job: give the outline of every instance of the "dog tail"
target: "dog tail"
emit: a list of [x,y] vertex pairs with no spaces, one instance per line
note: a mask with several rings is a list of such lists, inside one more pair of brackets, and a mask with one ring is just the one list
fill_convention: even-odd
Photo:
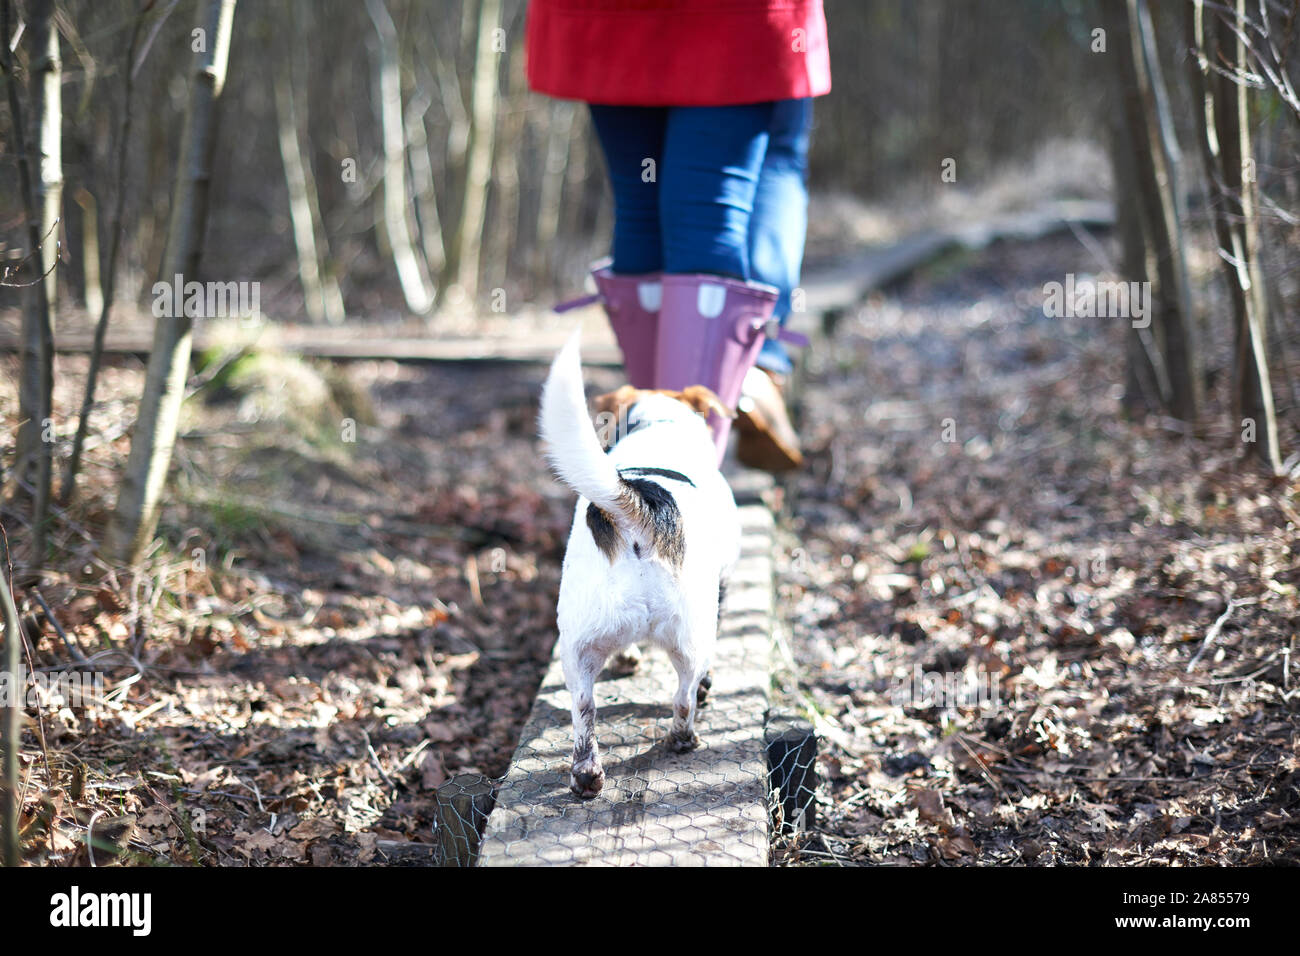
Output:
[[542,392],[539,420],[540,431],[549,462],[558,478],[620,524],[628,522],[626,486],[613,463],[602,449],[590,419],[584,394],[579,349],[580,329],[572,334],[553,362]]

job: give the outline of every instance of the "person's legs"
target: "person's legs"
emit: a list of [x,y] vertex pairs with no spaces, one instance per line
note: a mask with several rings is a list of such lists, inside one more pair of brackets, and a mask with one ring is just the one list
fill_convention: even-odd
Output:
[[[807,195],[805,181],[812,108],[809,98],[776,102],[769,131],[769,144],[757,188],[749,234],[752,277],[778,288],[780,293],[773,315],[783,326],[791,311],[791,294],[798,284],[807,226]],[[753,368],[746,376],[737,406],[739,439],[737,456],[741,463],[771,471],[782,471],[797,467],[802,463],[799,441],[786,409],[781,382],[794,369],[783,342],[766,337]]]
[[[718,107],[676,107],[669,110],[660,175],[660,210],[664,255],[663,292],[655,374],[656,388],[680,389],[696,383],[710,388],[727,407],[735,408],[744,374],[751,367],[763,342],[762,330],[778,293],[770,287],[751,282],[748,237],[755,193],[766,147],[773,103]],[[721,464],[731,419],[714,414],[709,419]]]
[[660,224],[660,188],[657,175],[647,176],[646,160],[652,160],[656,167],[662,165],[668,111],[664,108],[594,105],[589,106],[591,118],[605,158],[615,204],[615,219],[612,255],[612,272],[619,274],[640,274],[657,272],[663,267],[662,238]]
[[[776,102],[772,111],[768,145],[757,186],[749,228],[749,256],[752,278],[776,287],[781,292],[773,314],[783,326],[791,310],[791,291],[798,285],[807,227],[807,192],[805,183],[812,111],[812,99],[793,99]],[[772,372],[788,374],[792,368],[788,354],[779,340],[768,338],[755,364]]]
[[660,174],[659,202],[664,272],[672,274],[706,273],[750,280],[749,228],[759,176],[767,148],[773,103],[715,107],[676,107],[668,109]]
[[655,374],[661,289],[658,271],[663,267],[657,175],[648,175],[648,159],[656,168],[661,161],[667,110],[654,108],[590,105],[590,114],[605,156],[615,204],[615,222],[611,266],[592,272],[611,326],[623,354],[625,371],[629,382],[639,388],[651,388]]

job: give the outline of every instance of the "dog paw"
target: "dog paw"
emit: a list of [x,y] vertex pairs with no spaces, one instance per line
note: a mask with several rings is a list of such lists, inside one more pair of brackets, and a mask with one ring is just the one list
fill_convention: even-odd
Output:
[[700,740],[698,736],[692,732],[688,734],[680,735],[676,733],[670,734],[668,744],[671,751],[677,753],[681,753],[688,752],[697,748],[700,744]]
[[696,692],[697,706],[704,704],[707,700],[712,684],[712,680],[711,673],[706,673],[701,679]]
[[583,799],[591,799],[597,796],[603,787],[605,777],[602,769],[598,768],[593,771],[587,770],[580,772],[575,771],[571,775],[571,790],[574,794]]
[[612,674],[617,677],[625,677],[633,675],[638,671],[641,661],[641,654],[638,648],[630,647],[616,655],[610,662],[609,668]]

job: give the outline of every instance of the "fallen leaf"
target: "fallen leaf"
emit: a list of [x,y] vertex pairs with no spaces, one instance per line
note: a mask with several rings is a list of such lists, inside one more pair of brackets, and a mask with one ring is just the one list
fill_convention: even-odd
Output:
[[337,823],[325,817],[315,817],[303,821],[290,831],[289,836],[296,840],[307,841],[332,835],[340,830]]
[[918,811],[921,820],[948,830],[955,826],[955,821],[950,810],[945,806],[942,795],[939,791],[931,789],[916,789],[911,792],[911,802]]
[[449,778],[444,766],[441,753],[435,750],[426,750],[418,759],[421,772],[421,785],[423,790],[435,790]]

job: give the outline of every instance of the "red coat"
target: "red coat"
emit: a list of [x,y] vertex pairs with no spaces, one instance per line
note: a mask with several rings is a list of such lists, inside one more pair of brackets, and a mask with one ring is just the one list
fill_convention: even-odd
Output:
[[831,88],[826,26],[821,0],[530,0],[527,12],[526,38],[527,76],[532,89],[555,97],[601,104],[653,106],[728,105],[823,95]]

